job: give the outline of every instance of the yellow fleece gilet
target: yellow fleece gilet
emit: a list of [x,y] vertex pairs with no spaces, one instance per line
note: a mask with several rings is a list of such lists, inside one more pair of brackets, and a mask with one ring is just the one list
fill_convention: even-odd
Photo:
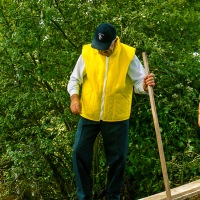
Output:
[[[90,44],[83,46],[82,53],[83,58],[85,63],[86,75],[83,82],[81,95],[82,111],[81,116],[88,119],[96,121],[102,120],[105,121],[120,121],[124,120],[129,119],[130,115],[132,99],[133,84],[130,78],[127,73],[130,64],[135,54],[135,48],[133,48],[120,42],[118,38],[117,44],[113,53],[109,58],[108,67],[106,70],[106,56],[101,55],[97,50],[92,48]],[[102,117],[100,118],[101,109],[102,111]],[[102,106],[102,102],[104,102],[104,106]]]

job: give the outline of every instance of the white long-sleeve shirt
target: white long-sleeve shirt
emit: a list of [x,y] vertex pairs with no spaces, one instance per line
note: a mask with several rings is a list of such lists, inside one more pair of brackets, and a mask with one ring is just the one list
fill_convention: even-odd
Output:
[[[135,93],[146,94],[148,93],[143,89],[143,79],[145,75],[145,71],[144,68],[136,55],[135,55],[129,66],[128,71],[128,75],[131,79],[133,84]],[[70,77],[69,83],[68,84],[67,89],[71,97],[74,94],[78,94],[79,96],[80,86],[82,85],[84,76],[86,75],[85,64],[82,56],[81,54]],[[109,57],[106,57],[107,62],[109,62]]]

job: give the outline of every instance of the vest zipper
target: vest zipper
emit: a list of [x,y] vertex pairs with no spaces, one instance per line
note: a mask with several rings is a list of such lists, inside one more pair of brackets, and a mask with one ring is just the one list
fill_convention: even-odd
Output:
[[102,93],[101,105],[100,116],[100,120],[102,120],[103,113],[104,107],[104,100],[106,92],[106,87],[107,79],[108,69],[109,57],[106,57],[106,66],[104,76],[103,90]]

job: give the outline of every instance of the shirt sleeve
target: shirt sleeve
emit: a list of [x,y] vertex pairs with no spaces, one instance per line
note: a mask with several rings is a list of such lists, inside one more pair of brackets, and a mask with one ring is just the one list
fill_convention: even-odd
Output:
[[132,81],[134,86],[134,89],[135,93],[143,94],[147,94],[147,93],[143,88],[143,78],[146,76],[145,71],[143,66],[136,55],[135,55],[129,66],[128,73],[128,74]]
[[80,55],[75,66],[73,71],[70,77],[70,79],[67,86],[67,90],[71,97],[74,94],[78,94],[79,96],[80,86],[82,85],[83,81],[83,79],[85,75],[86,74],[84,61],[82,55]]

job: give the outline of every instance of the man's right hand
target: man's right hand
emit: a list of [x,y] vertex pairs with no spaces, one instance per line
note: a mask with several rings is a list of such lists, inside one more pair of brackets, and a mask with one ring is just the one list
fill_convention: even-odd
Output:
[[75,114],[80,114],[81,112],[81,108],[82,110],[81,105],[81,103],[79,99],[79,96],[76,94],[75,94],[71,96],[71,103],[70,108],[72,113]]

